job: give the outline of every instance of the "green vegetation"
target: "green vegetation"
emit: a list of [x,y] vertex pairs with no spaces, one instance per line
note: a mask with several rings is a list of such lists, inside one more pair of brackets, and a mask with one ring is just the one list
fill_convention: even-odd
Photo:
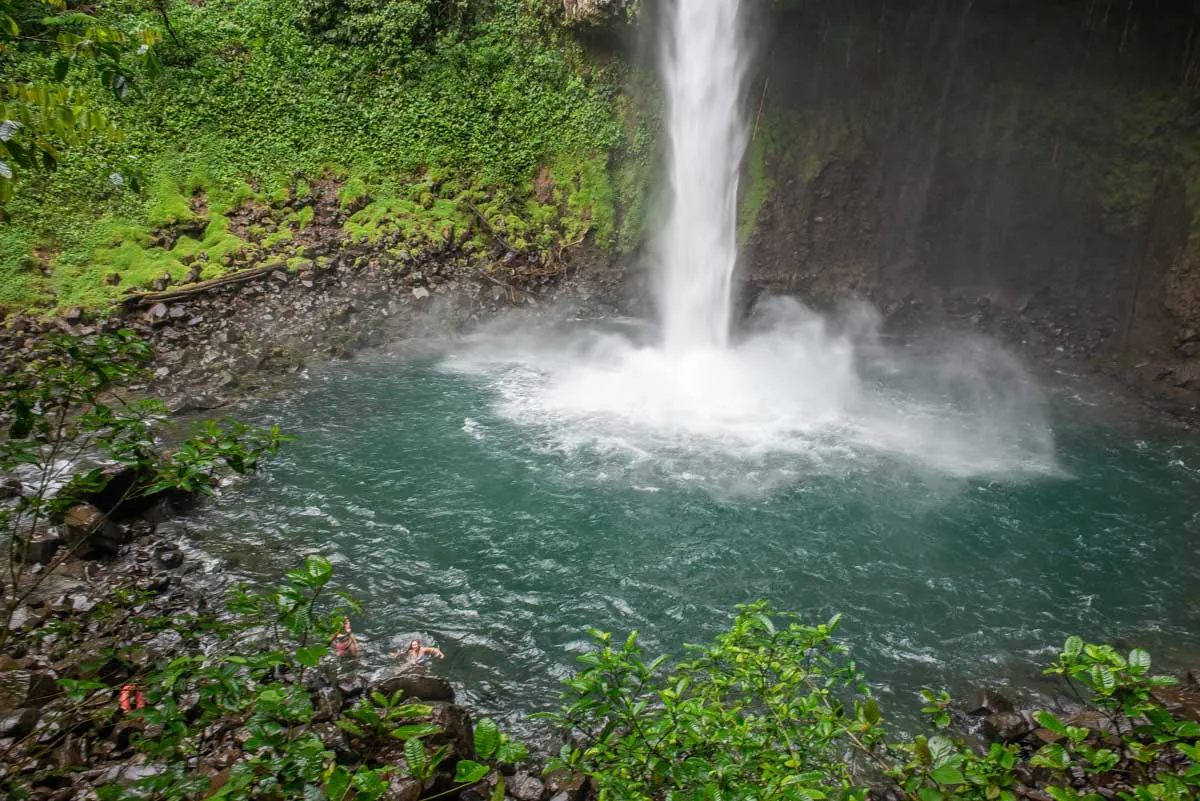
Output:
[[[0,230],[6,244],[0,265],[0,304],[12,308],[95,306],[165,273],[181,277],[187,257],[205,253],[209,277],[228,266],[229,256],[247,245],[285,246],[294,233],[284,224],[269,243],[230,234],[221,219],[248,202],[269,205],[310,195],[320,179],[335,180],[341,205],[371,199],[345,227],[350,238],[373,241],[398,232],[408,250],[423,251],[466,236],[480,249],[497,235],[514,249],[547,258],[590,232],[605,246],[619,238],[610,155],[625,139],[618,107],[619,68],[591,66],[554,19],[558,6],[519,0],[480,0],[462,3],[296,0],[143,3],[115,0],[91,12],[115,31],[170,31],[157,47],[163,70],[139,73],[132,92],[93,98],[93,106],[121,132],[121,137],[72,142],[55,173],[23,177],[6,209],[10,219]],[[52,80],[58,49],[31,44],[12,48],[0,61],[0,73],[14,81]],[[169,251],[155,243],[157,230],[197,222],[208,224],[203,242],[182,241]],[[81,62],[61,84],[74,92],[104,71],[100,65]],[[311,222],[312,210],[301,210],[293,221],[300,230]],[[115,271],[120,283],[101,280]]]
[[[126,505],[170,491],[208,492],[219,468],[241,473],[254,470],[261,458],[275,452],[283,438],[277,428],[262,430],[249,428],[234,421],[205,424],[204,429],[167,452],[156,446],[155,424],[167,415],[163,404],[150,399],[124,403],[113,397],[113,390],[146,378],[145,364],[150,357],[149,346],[127,331],[84,338],[53,336],[42,342],[32,357],[9,366],[0,395],[0,422],[8,428],[0,447],[0,474],[24,476],[30,489],[13,503],[0,505],[0,539],[3,543],[6,584],[12,591],[0,614],[0,648],[13,632],[9,624],[16,609],[63,562],[78,551],[90,549],[106,530],[108,518]],[[71,533],[52,560],[29,559],[30,548],[46,536],[46,526],[61,524],[73,508],[83,509],[88,519],[84,530]],[[105,490],[113,467],[133,477],[118,498],[112,498],[102,510],[88,504]],[[78,466],[99,459],[109,466],[82,470]],[[33,563],[49,561],[46,570],[31,571]]]
[[[580,657],[584,668],[567,682],[563,710],[549,716],[571,735],[555,765],[582,771],[595,781],[601,801],[700,799],[763,800],[866,799],[870,786],[885,781],[911,801],[1015,801],[1020,791],[1061,801],[1118,797],[1126,801],[1190,800],[1200,788],[1200,723],[1175,719],[1151,694],[1176,680],[1150,673],[1150,655],[1137,648],[1125,656],[1108,646],[1090,645],[1073,636],[1047,673],[1061,677],[1075,697],[1090,702],[1104,725],[1075,725],[1043,710],[1034,716],[1046,732],[1043,745],[1030,755],[1014,742],[981,748],[945,733],[896,742],[888,738],[882,711],[844,645],[833,639],[839,620],[811,627],[761,601],[741,608],[730,630],[707,646],[692,648],[693,658],[668,668],[666,656],[645,663],[635,632],[621,644],[596,631],[598,650]],[[950,724],[949,696],[926,691],[927,711],[940,729]],[[1038,788],[1022,785],[1036,775]]]

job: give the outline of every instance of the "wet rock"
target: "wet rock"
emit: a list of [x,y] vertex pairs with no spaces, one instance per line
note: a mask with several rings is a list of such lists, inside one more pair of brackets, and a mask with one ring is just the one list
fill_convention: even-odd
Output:
[[58,550],[66,541],[55,532],[48,529],[41,529],[33,534],[28,543],[24,556],[25,564],[38,564],[45,565],[50,563]]
[[0,737],[19,739],[26,737],[34,731],[40,716],[38,710],[34,708],[23,708],[4,714],[0,714]]
[[984,689],[976,692],[969,707],[968,714],[972,716],[983,717],[993,714],[1014,712],[1014,707],[1002,694],[990,689]]
[[389,698],[397,692],[401,693],[401,698],[415,698],[428,702],[442,702],[453,703],[455,696],[453,688],[445,679],[427,674],[419,670],[403,669],[386,677],[374,689]]
[[992,741],[1011,742],[1018,740],[1030,733],[1033,729],[1024,716],[1011,712],[1006,713],[996,713],[989,715],[981,729],[983,736]]
[[158,326],[163,324],[167,321],[169,313],[168,307],[163,303],[157,303],[151,307],[146,313],[146,320],[153,326]]
[[342,697],[337,687],[329,686],[320,686],[314,694],[315,714],[313,720],[317,722],[325,722],[333,720],[340,711],[342,704]]
[[78,552],[81,556],[114,555],[125,541],[124,532],[100,509],[90,504],[80,504],[70,508],[65,515],[63,524],[65,528],[67,541],[72,544],[85,543]]
[[182,565],[184,560],[184,555],[180,549],[171,545],[161,545],[154,550],[154,560],[157,566],[165,570],[172,570],[176,569]]
[[23,493],[23,485],[18,477],[10,475],[2,475],[0,478],[0,499],[4,499],[20,497]]
[[55,676],[48,672],[19,669],[0,672],[0,709],[15,709],[26,706],[38,708],[58,696],[60,689]]
[[424,788],[422,782],[412,778],[393,776],[390,781],[389,786],[384,796],[387,801],[419,801]]
[[585,801],[588,795],[589,785],[587,777],[565,769],[558,769],[550,773],[546,778],[546,790],[553,795],[552,801]]
[[53,763],[60,770],[68,770],[86,763],[84,741],[80,738],[73,735],[68,735],[60,746],[54,750]]
[[362,695],[366,690],[366,682],[359,674],[354,674],[340,679],[337,686],[344,700],[348,701]]
[[433,749],[448,744],[451,748],[451,759],[471,758],[474,754],[474,731],[469,711],[463,707],[455,704],[443,702],[433,702],[428,704],[432,708],[430,716],[431,722],[439,726],[440,732],[425,739],[426,743]]
[[508,783],[508,793],[519,801],[542,801],[546,788],[541,780],[527,773],[517,772]]
[[1162,706],[1175,717],[1179,719],[1200,722],[1200,688],[1185,686],[1165,686],[1152,688],[1151,695],[1154,701]]

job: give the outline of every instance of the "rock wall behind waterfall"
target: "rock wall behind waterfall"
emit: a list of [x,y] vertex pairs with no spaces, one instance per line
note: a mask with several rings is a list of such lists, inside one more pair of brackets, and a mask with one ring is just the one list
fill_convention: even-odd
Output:
[[1191,406],[1200,392],[1200,226],[1196,224],[1200,187],[1200,12],[1190,3],[1171,0],[973,0],[806,0],[759,12],[759,69],[748,98],[753,133],[742,196],[743,276],[766,289],[799,293],[822,306],[857,296],[874,301],[892,324],[944,322],[989,330],[1036,353],[1084,357],[1163,397]]

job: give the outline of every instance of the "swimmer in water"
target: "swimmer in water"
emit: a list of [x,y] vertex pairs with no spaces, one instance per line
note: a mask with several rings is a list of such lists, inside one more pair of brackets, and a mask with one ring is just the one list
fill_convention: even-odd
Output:
[[342,657],[348,656],[357,657],[359,653],[359,646],[356,638],[351,629],[349,618],[343,618],[343,626],[341,631],[335,633],[331,639],[331,644],[337,656]]
[[440,659],[444,659],[445,655],[440,649],[430,646],[423,646],[419,640],[414,639],[410,643],[407,650],[403,654],[399,651],[391,652],[391,656],[395,658],[404,657],[406,661],[412,664],[425,664],[430,656]]

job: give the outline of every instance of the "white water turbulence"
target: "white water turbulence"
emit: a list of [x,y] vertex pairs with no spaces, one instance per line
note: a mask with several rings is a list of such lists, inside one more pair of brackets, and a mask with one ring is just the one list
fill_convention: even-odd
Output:
[[658,291],[664,348],[675,351],[699,347],[723,347],[728,343],[733,273],[736,260],[736,227],[738,176],[746,139],[742,113],[742,86],[745,69],[738,0],[678,0],[669,7],[662,48],[662,68],[666,88],[671,204],[663,235]]
[[735,264],[737,176],[746,140],[740,105],[745,63],[737,0],[674,0],[664,35],[662,64],[669,108],[671,205],[657,266],[660,326],[656,332],[640,325],[575,326],[553,331],[524,329],[501,321],[466,343],[445,362],[448,369],[477,374],[495,399],[495,412],[531,432],[535,450],[568,454],[584,477],[623,477],[641,488],[662,481],[698,483],[723,491],[763,491],[814,476],[842,476],[898,462],[947,477],[1015,477],[1056,472],[1053,439],[1044,417],[1042,393],[1014,358],[986,340],[959,336],[946,345],[884,344],[877,333],[877,314],[861,305],[833,321],[788,298],[767,299],[731,337],[732,277]]

